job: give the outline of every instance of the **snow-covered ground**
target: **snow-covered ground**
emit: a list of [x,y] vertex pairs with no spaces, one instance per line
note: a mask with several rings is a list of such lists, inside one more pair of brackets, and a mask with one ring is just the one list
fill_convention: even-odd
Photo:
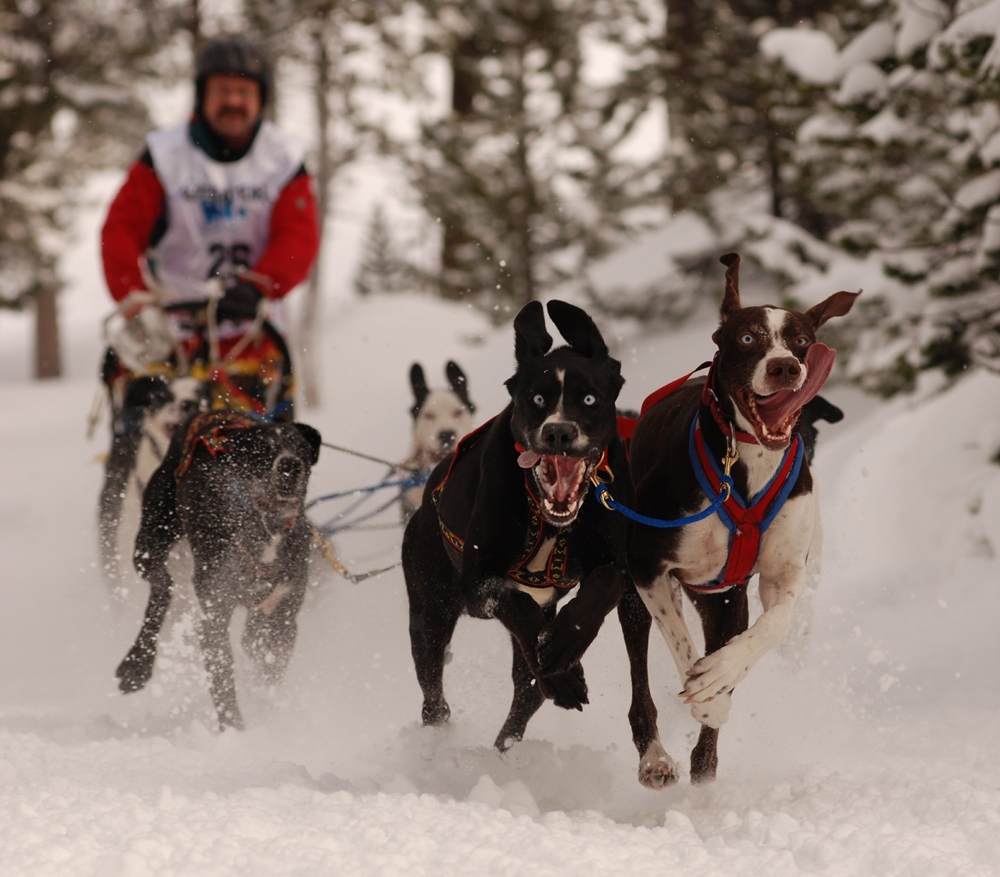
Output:
[[[264,691],[240,662],[237,683],[249,730],[216,734],[192,636],[194,617],[189,595],[180,594],[166,624],[156,675],[145,692],[119,695],[112,672],[136,634],[147,588],[134,578],[111,586],[97,569],[94,519],[107,427],[88,441],[84,422],[97,388],[98,318],[106,311],[90,240],[81,241],[64,307],[69,377],[41,385],[26,380],[28,321],[0,314],[0,436],[4,457],[0,513],[0,875],[436,875],[794,875],[990,875],[1000,873],[1000,563],[1000,467],[988,461],[1000,448],[1000,379],[972,374],[944,393],[929,380],[914,397],[879,403],[843,386],[827,393],[848,412],[842,425],[822,425],[817,464],[826,536],[819,587],[803,605],[798,633],[780,651],[762,660],[737,692],[732,718],[721,734],[719,779],[709,787],[640,788],[628,723],[628,668],[617,620],[612,614],[585,660],[592,703],[580,714],[543,706],[521,743],[502,759],[489,747],[509,704],[509,644],[498,623],[462,619],[445,681],[454,716],[445,730],[419,726],[420,697],[408,652],[405,590],[398,570],[353,586],[317,562],[289,675],[279,690]],[[324,317],[324,403],[303,415],[329,442],[397,460],[408,451],[408,367],[416,359],[438,383],[448,357],[462,363],[483,419],[501,409],[513,360],[510,328],[494,330],[472,310],[406,295],[330,305]],[[707,317],[678,334],[651,334],[630,326],[607,327],[628,382],[621,401],[629,405],[712,354]],[[674,695],[679,687],[665,645],[655,637],[651,651],[663,742],[684,765],[698,728]],[[401,533],[393,528],[347,534],[336,541],[340,559],[356,571],[395,562]],[[311,495],[375,483],[383,468],[326,448],[314,473]]]

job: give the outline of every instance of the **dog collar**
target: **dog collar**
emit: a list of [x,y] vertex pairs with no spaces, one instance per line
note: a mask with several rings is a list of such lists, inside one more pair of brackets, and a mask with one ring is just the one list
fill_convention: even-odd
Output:
[[711,412],[713,419],[727,438],[734,438],[740,442],[751,444],[759,444],[757,437],[751,433],[736,429],[735,422],[731,421],[723,414],[718,395],[715,390],[716,365],[718,360],[718,352],[709,365],[709,370],[702,393],[702,402]]

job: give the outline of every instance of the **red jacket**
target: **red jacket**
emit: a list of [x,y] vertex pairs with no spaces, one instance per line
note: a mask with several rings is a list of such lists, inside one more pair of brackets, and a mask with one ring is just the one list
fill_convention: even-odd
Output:
[[[145,289],[140,269],[140,259],[165,226],[165,193],[147,150],[131,168],[125,182],[111,204],[101,235],[102,258],[107,285],[114,299],[119,302],[131,291]],[[281,298],[308,276],[319,250],[319,227],[317,210],[310,177],[303,167],[279,195],[271,213],[269,239],[265,250],[251,270],[271,279],[271,286],[263,291],[272,299]]]

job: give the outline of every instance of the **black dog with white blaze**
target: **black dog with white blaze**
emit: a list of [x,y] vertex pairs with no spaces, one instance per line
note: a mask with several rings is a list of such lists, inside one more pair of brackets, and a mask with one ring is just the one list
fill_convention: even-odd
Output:
[[[597,327],[584,311],[565,302],[551,301],[547,313],[568,344],[553,350],[540,302],[526,304],[514,321],[516,372],[506,383],[512,401],[504,411],[469,436],[431,473],[422,504],[405,530],[402,553],[410,610],[410,639],[418,680],[423,692],[422,722],[437,726],[451,716],[442,688],[446,651],[461,613],[500,620],[509,631],[513,645],[513,703],[494,745],[502,751],[522,737],[528,721],[547,697],[564,709],[581,709],[589,700],[580,660],[621,595],[625,579],[626,520],[602,506],[593,494],[593,480],[617,478],[616,487],[623,496],[629,493],[625,448],[616,431],[615,403],[624,381]],[[557,603],[579,582],[578,594],[557,613]]]
[[152,677],[158,636],[169,606],[173,584],[167,563],[172,547],[186,534],[194,559],[194,589],[203,613],[199,637],[212,698],[221,727],[243,728],[243,721],[237,704],[229,632],[233,612],[239,604],[249,609],[241,643],[269,683],[280,681],[291,656],[297,632],[296,618],[306,593],[311,534],[302,509],[311,468],[317,462],[321,439],[315,428],[299,423],[277,424],[235,411],[214,411],[198,414],[173,436],[167,454],[146,488],[134,555],[135,568],[150,584],[149,601],[137,640],[116,671],[121,692],[139,691]]

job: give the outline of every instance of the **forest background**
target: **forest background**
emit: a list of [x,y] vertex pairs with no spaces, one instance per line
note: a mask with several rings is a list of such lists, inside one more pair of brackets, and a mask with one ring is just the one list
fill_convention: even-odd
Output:
[[[238,1],[4,0],[0,44],[0,312],[33,310],[35,376],[60,374],[59,259],[95,172],[125,169],[138,153],[158,107],[190,79],[193,54],[207,37],[239,29],[257,38],[277,62],[276,113],[290,87],[313,96],[304,112],[326,238],[293,335],[300,352],[315,349],[316,314],[331,291],[330,262],[352,262],[351,295],[417,289],[468,302],[502,323],[526,302],[574,280],[597,313],[679,324],[715,283],[717,254],[735,248],[792,303],[819,278],[836,287],[835,265],[864,262],[864,277],[879,277],[836,339],[851,378],[883,395],[913,388],[920,370],[939,369],[950,379],[976,366],[1000,370],[1000,142],[998,0],[726,0],[709,4],[688,0],[475,0],[460,5],[434,0],[246,0]],[[660,233],[678,216],[697,217],[702,231],[687,248],[664,253],[661,270],[612,284],[588,281],[606,260]],[[365,229],[352,251],[332,232],[359,168],[368,166],[394,181],[352,223]],[[302,356],[307,401],[317,396],[314,367]]]

